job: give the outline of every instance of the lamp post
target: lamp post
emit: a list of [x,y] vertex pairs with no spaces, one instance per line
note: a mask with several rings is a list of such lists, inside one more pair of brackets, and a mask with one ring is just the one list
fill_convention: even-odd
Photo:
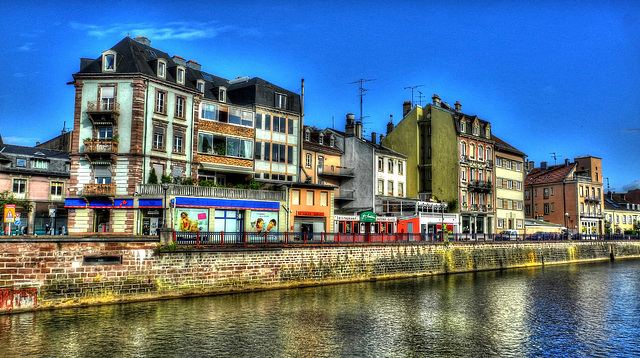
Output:
[[167,227],[166,222],[166,209],[167,195],[167,191],[169,188],[169,184],[167,183],[163,183],[162,186],[161,186],[164,193],[163,208],[163,228],[165,228]]
[[567,211],[565,214],[565,228],[567,236],[567,239],[569,239],[569,231],[568,224],[569,214]]

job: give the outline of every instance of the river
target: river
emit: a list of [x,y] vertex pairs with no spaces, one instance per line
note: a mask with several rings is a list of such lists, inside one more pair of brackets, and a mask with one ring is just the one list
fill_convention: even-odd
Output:
[[540,267],[394,280],[183,299],[45,311],[0,316],[0,357],[551,357],[640,357],[640,259],[609,262]]

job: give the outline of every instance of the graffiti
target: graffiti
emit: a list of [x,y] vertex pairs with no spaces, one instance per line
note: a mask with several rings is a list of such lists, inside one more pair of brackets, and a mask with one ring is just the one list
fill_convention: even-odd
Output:
[[4,288],[0,288],[0,311],[8,311],[16,309],[33,309],[37,307],[37,288],[22,289]]

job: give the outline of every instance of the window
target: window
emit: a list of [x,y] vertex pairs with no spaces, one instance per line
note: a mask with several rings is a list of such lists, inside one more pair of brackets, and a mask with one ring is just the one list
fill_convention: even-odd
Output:
[[175,117],[180,118],[185,118],[185,108],[186,98],[181,96],[176,96],[176,98]]
[[552,187],[550,187],[550,195],[553,196],[554,194],[554,188]]
[[165,78],[166,63],[164,61],[160,60],[158,61],[157,70],[157,76],[163,78]]
[[510,160],[506,160],[506,169],[510,169],[508,170],[512,169],[512,161]]
[[522,203],[523,205],[522,201],[517,201],[517,210],[522,210]]
[[543,197],[544,199],[548,199],[549,197],[549,188],[543,188]]
[[530,204],[526,204],[525,207],[525,215],[530,215],[531,213],[531,209]]
[[184,132],[182,131],[174,131],[173,150],[174,153],[184,153],[184,149],[183,145],[184,141]]
[[330,145],[331,147],[335,147],[335,138],[332,134],[330,137]]
[[484,148],[481,146],[479,146],[478,149],[478,159],[479,161],[483,161],[484,159]]
[[110,72],[115,71],[115,54],[105,54],[103,57],[104,68],[103,66],[104,71],[106,71]]
[[180,84],[184,84],[184,78],[185,71],[183,68],[179,67],[177,69],[177,82]]
[[522,182],[518,181],[516,181],[516,190],[521,191],[522,189]]
[[112,140],[113,136],[113,127],[108,126],[106,127],[102,127],[102,126],[96,128],[97,135],[97,139],[100,140]]
[[460,149],[461,155],[466,156],[467,154],[467,146],[465,142],[461,142],[461,146]]
[[197,83],[197,90],[202,93],[204,93],[205,87],[205,85],[204,81],[200,80],[198,80]]
[[287,146],[287,163],[289,164],[293,164],[294,162],[294,147],[292,146]]
[[[246,126],[253,127],[253,113],[248,111],[244,111],[239,109],[233,108],[229,108],[229,115],[228,122],[234,124]],[[223,122],[222,118],[220,121]]]
[[205,104],[207,103],[203,104],[202,103],[201,112],[201,119],[217,120],[217,115],[216,106],[211,104]]
[[163,91],[158,90],[157,92],[156,90],[156,101],[155,112],[161,114],[166,114],[166,99],[167,93]]
[[214,143],[216,140],[223,144],[226,138],[226,153],[222,154],[227,156],[236,157],[247,159],[251,159],[253,154],[252,141],[233,137],[214,136]]
[[325,144],[324,143],[324,134],[322,133],[320,133],[318,143],[321,145]]
[[478,125],[474,125],[473,128],[473,135],[474,135],[478,136],[479,134],[479,127]]
[[277,93],[275,95],[275,107],[278,108],[286,108],[287,103],[287,96],[283,94]]
[[500,157],[496,157],[496,167],[502,167],[502,158]]
[[13,179],[13,192],[15,193],[22,194],[26,192],[26,185],[27,183],[25,179]]
[[555,207],[554,203],[551,203],[551,212],[554,212],[555,211]]
[[472,143],[470,143],[469,146],[469,155],[471,159],[474,159],[475,157],[475,145]]
[[544,203],[544,214],[547,215],[549,214],[549,205],[548,203]]
[[26,159],[17,159],[17,161],[16,165],[19,167],[26,167]]
[[538,193],[537,188],[534,188],[534,197],[537,197],[538,195]]
[[165,138],[164,140],[165,132],[165,128],[160,126],[154,126],[153,139],[153,149],[161,150],[165,148]]
[[394,194],[394,182],[392,181],[388,181],[387,185],[388,193],[389,196],[393,196]]
[[520,162],[516,162],[516,171],[522,171],[522,163]]
[[308,205],[314,205],[314,192],[310,190],[307,190],[306,195],[307,196],[306,203]]
[[308,129],[305,130],[304,139],[306,141],[310,141],[310,130]]
[[322,191],[321,194],[321,201],[320,205],[323,206],[328,206],[328,193],[324,191]]
[[264,143],[256,141],[255,143],[254,154],[254,159],[259,160],[263,159],[262,158],[262,144]]
[[300,190],[295,189],[293,190],[292,191],[292,205],[299,205],[300,203]]
[[468,181],[467,180],[467,173],[466,169],[461,169],[461,180],[464,182]]
[[[94,176],[96,184],[111,184],[111,167],[108,165],[94,165]],[[160,164],[160,172],[156,168],[156,173],[159,177],[164,174],[162,170],[163,167]]]
[[32,167],[36,169],[47,169],[48,167],[48,162],[44,160],[40,159],[33,159],[32,162]]
[[113,111],[115,102],[115,86],[101,86],[100,89],[100,102],[101,110],[106,111]]
[[500,218],[498,218],[497,227],[499,228],[503,228],[504,226],[504,219]]
[[486,159],[487,161],[492,160],[492,151],[490,147],[487,147],[486,150]]
[[306,156],[306,162],[305,164],[306,168],[311,168],[312,164],[312,155],[309,153],[307,153]]
[[384,193],[384,181],[381,179],[379,179],[378,182],[378,187],[377,191],[378,195],[383,195]]
[[460,132],[464,133],[465,131],[465,126],[466,122],[465,121],[461,121],[460,124]]
[[394,164],[392,159],[388,159],[388,173],[393,173],[394,171]]
[[257,129],[261,129],[262,127],[262,120],[263,114],[261,113],[256,113],[255,122],[255,128]]
[[398,174],[401,174],[402,176],[403,172],[403,162],[399,161],[398,164]]
[[378,160],[378,170],[379,172],[383,172],[384,169],[383,164],[383,158],[379,157]]
[[507,188],[509,189],[513,189],[513,180],[507,180]]
[[400,182],[398,184],[398,196],[404,196],[403,184],[404,183]]
[[226,88],[220,86],[218,96],[218,100],[221,102],[226,102]]
[[584,187],[582,186],[580,186],[580,197],[583,197],[584,196],[584,192],[582,191],[584,191]]
[[62,182],[51,182],[50,190],[50,194],[53,195],[58,195],[58,196],[63,194],[64,183]]
[[271,130],[271,115],[267,114],[266,114],[264,118],[264,129],[267,130]]
[[182,166],[181,166],[175,165],[177,166],[173,166],[172,175],[173,178],[183,178],[185,168]]

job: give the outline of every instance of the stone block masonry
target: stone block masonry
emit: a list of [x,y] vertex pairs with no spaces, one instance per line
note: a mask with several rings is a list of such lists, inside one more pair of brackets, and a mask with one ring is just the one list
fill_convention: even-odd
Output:
[[378,245],[362,246],[239,248],[235,249],[203,248],[156,253],[156,242],[134,242],[135,238],[115,240],[111,238],[94,241],[83,239],[73,243],[70,238],[63,242],[23,241],[0,241],[0,291],[15,302],[34,302],[22,305],[0,304],[0,313],[40,309],[238,292],[362,281],[367,280],[401,278],[425,275],[446,274],[553,264],[560,264],[624,258],[640,258],[640,243],[628,242],[513,243],[437,245]]

